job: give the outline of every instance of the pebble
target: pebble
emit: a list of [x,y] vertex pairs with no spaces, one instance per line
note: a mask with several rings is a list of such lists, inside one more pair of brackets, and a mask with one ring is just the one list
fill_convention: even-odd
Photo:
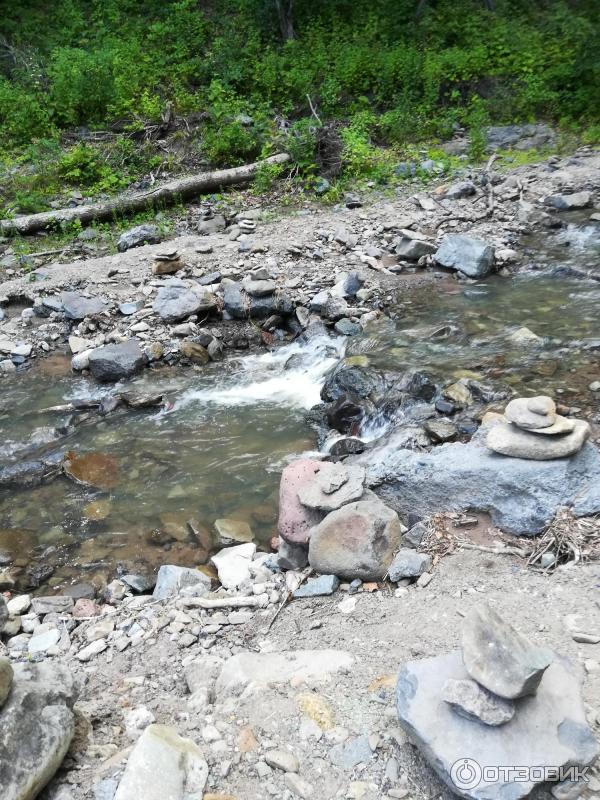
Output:
[[77,654],[77,658],[82,662],[86,662],[90,660],[95,656],[107,649],[107,643],[105,639],[99,639],[82,648]]
[[299,759],[294,755],[284,750],[271,750],[265,754],[265,762],[271,767],[286,772],[299,772]]

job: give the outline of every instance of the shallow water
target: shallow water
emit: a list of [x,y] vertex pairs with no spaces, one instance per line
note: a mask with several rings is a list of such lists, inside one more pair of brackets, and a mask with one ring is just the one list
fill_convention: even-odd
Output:
[[[62,476],[47,485],[26,491],[0,493],[0,552],[7,549],[21,568],[33,561],[56,568],[49,585],[77,579],[103,581],[112,576],[116,568],[145,570],[163,563],[204,563],[216,545],[214,520],[227,517],[248,522],[256,539],[264,542],[275,533],[280,469],[291,456],[314,449],[316,440],[304,420],[304,411],[317,403],[326,372],[344,355],[365,354],[371,366],[400,373],[409,368],[426,369],[439,379],[470,377],[509,383],[519,391],[551,393],[569,404],[590,403],[589,381],[600,379],[600,282],[565,277],[563,267],[599,265],[600,245],[598,226],[574,223],[569,228],[525,242],[533,269],[512,278],[494,277],[478,284],[463,284],[444,278],[435,292],[430,288],[406,298],[399,292],[390,318],[372,325],[362,336],[347,340],[320,338],[304,346],[298,343],[258,356],[250,356],[199,369],[147,371],[127,388],[164,392],[166,408],[113,413],[104,419],[93,413],[68,436],[53,443],[54,430],[69,424],[71,414],[38,411],[80,398],[99,397],[112,390],[71,374],[60,356],[4,382],[0,406],[0,465],[27,457],[27,452],[60,448],[81,453],[100,452],[113,458],[117,469],[114,488],[103,491],[79,485]],[[524,326],[541,338],[517,345],[510,336]]]

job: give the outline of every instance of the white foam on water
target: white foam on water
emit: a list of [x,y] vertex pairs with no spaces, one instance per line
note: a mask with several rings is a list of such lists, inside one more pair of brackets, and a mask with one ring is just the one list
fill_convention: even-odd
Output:
[[587,225],[583,226],[569,223],[566,228],[559,232],[556,237],[558,241],[568,243],[570,247],[576,250],[586,250],[600,244],[600,228],[596,225]]
[[[172,412],[193,404],[228,407],[258,405],[281,405],[299,409],[309,409],[320,402],[320,392],[327,372],[343,357],[346,341],[340,338],[333,339],[326,336],[320,336],[311,340],[306,344],[294,343],[260,355],[246,357],[239,362],[239,371],[226,377],[218,386],[202,389],[192,389],[185,392],[178,398]],[[286,369],[286,365],[295,355],[298,361]]]

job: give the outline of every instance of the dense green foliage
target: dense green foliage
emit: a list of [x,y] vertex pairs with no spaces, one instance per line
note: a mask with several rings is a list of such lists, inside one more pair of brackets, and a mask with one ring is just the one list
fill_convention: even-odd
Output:
[[[416,0],[296,0],[294,25],[298,38],[282,42],[273,0],[56,0],[50,5],[40,0],[0,0],[0,147],[13,153],[37,140],[51,142],[63,131],[80,126],[103,129],[119,120],[123,131],[134,132],[148,121],[159,121],[168,101],[179,115],[203,112],[198,138],[199,157],[216,165],[240,163],[285,144],[309,171],[314,158],[314,123],[307,95],[323,121],[334,118],[347,122],[342,134],[349,173],[363,172],[367,163],[376,170],[381,157],[372,144],[396,145],[446,136],[457,122],[472,129],[476,146],[477,132],[490,120],[506,122],[543,118],[582,127],[597,123],[600,112],[600,4],[595,0],[498,0],[495,12],[486,10],[481,0],[429,0],[421,16],[415,18]],[[125,172],[101,162],[83,146],[53,166],[53,175],[80,185],[108,190],[117,188]],[[124,143],[119,164],[127,166],[136,155]],[[243,124],[242,114],[251,116],[253,124]]]

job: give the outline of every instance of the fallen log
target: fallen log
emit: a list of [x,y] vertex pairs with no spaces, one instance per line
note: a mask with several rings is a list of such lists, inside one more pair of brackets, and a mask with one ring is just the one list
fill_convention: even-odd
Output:
[[290,155],[282,153],[270,157],[264,160],[239,167],[179,178],[160,185],[147,192],[121,195],[115,198],[103,202],[0,220],[0,235],[29,235],[41,230],[54,228],[66,223],[77,221],[84,225],[97,221],[105,221],[109,219],[132,214],[157,205],[166,206],[192,196],[215,191],[222,188],[247,182],[252,179],[262,165],[282,165],[290,161]]

